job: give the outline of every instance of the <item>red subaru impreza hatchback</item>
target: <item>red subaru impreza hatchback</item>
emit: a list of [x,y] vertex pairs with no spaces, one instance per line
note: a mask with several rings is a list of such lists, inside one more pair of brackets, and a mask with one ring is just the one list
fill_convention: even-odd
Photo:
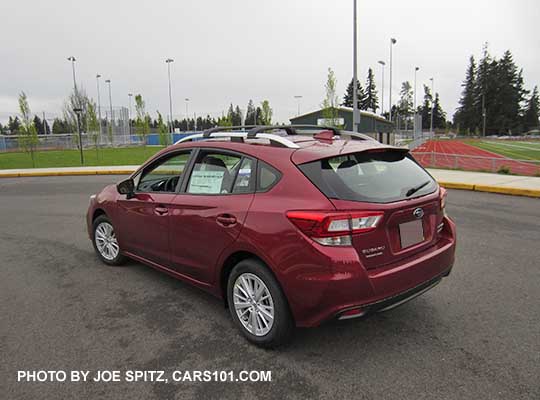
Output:
[[224,300],[236,325],[247,339],[260,346],[273,347],[289,340],[295,327],[314,327],[327,320],[356,318],[395,307],[433,287],[449,274],[453,265],[456,240],[455,226],[445,213],[445,190],[417,163],[406,149],[384,145],[364,135],[327,128],[300,126],[283,127],[217,128],[187,137],[156,154],[127,179],[92,196],[87,215],[88,232],[98,255],[105,264],[118,265],[129,257],[197,286]]

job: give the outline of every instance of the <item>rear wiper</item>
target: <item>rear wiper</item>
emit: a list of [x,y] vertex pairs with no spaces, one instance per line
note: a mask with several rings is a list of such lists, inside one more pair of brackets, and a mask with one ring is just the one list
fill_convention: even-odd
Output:
[[417,186],[410,189],[406,192],[406,197],[410,197],[411,196],[418,191],[430,183],[432,181],[427,181]]

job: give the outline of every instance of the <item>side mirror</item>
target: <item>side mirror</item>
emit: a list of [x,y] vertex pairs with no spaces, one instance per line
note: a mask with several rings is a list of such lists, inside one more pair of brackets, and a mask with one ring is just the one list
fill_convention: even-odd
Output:
[[133,179],[129,178],[129,179],[123,181],[117,184],[117,190],[119,194],[123,194],[127,196],[128,199],[134,197],[134,191],[135,191]]

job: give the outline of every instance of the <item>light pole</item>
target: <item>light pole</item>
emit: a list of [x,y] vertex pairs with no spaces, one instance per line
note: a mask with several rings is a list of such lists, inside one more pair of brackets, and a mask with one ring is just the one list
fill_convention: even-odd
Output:
[[384,61],[381,60],[377,62],[381,65],[381,77],[382,83],[381,88],[382,86],[381,93],[381,115],[385,114],[384,113],[384,69],[385,65],[386,65]]
[[189,120],[188,105],[190,100],[189,98],[185,98],[186,116],[186,130],[189,130]]
[[389,120],[392,121],[392,67],[393,63],[392,54],[392,48],[394,44],[396,44],[397,40],[395,38],[391,38],[390,41],[390,57],[389,61],[390,67],[389,75],[390,80],[389,85]]
[[433,134],[433,122],[434,104],[434,78],[432,77],[430,78],[431,84],[431,104],[430,123],[430,133]]
[[98,101],[98,112],[100,136],[102,133],[102,120],[101,113],[100,94],[100,88],[99,79],[101,76],[100,74],[96,74],[97,95]]
[[353,126],[352,130],[356,132],[358,131],[359,120],[358,103],[358,97],[357,88],[358,84],[357,77],[357,1],[355,0],[353,2]]
[[[75,95],[77,95],[76,75],[75,72],[75,62],[76,60],[74,56],[71,56],[66,59],[69,61],[71,61],[72,67],[73,83]],[[77,99],[77,96],[76,97]]]
[[128,116],[129,128],[129,133],[131,137],[132,131],[132,121],[131,123],[132,116],[131,118],[132,112],[132,99],[133,95],[132,93],[128,93],[129,101],[129,112]]
[[297,116],[301,115],[300,114],[300,100],[304,97],[301,95],[295,95],[294,97],[297,101]]
[[112,140],[112,132],[113,114],[112,102],[111,85],[111,81],[112,80],[108,79],[105,81],[108,85],[109,98],[110,108],[110,122],[109,124],[110,128],[111,142]]
[[74,108],[73,111],[75,112],[77,121],[77,128],[79,140],[79,144],[80,154],[81,165],[85,164],[84,163],[83,150],[82,138],[80,124],[80,115],[83,110],[81,109],[83,108]]
[[170,115],[169,113],[170,127],[170,132],[173,132],[173,128],[172,107],[172,96],[171,85],[170,64],[175,61],[174,60],[170,58],[169,58],[165,60],[168,70],[168,80],[169,100],[169,109]]
[[416,119],[417,113],[416,107],[417,89],[417,72],[419,69],[419,67],[415,67],[414,76],[414,90],[413,119],[413,136],[416,135],[417,125],[417,117]]

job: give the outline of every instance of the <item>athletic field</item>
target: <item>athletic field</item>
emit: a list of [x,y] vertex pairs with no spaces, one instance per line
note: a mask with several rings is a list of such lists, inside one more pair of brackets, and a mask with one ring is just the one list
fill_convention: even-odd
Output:
[[413,155],[423,165],[429,167],[457,169],[476,171],[494,172],[533,176],[540,175],[540,142],[530,141],[477,140],[430,140],[413,150]]

